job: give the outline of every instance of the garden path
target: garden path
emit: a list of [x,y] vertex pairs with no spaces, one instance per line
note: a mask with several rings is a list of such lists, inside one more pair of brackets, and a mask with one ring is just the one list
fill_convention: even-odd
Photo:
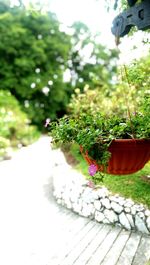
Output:
[[0,264],[5,265],[72,265],[99,265],[145,265],[145,263],[150,256],[150,237],[126,231],[120,228],[116,228],[106,225],[102,225],[83,217],[81,217],[66,209],[57,205],[52,195],[52,172],[55,161],[62,158],[62,153],[58,150],[51,150],[50,145],[50,139],[47,137],[42,137],[37,142],[14,153],[12,160],[0,162]]

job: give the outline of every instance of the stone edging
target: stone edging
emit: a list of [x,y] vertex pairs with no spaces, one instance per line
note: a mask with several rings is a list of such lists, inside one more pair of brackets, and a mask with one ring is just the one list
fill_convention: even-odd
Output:
[[93,189],[87,186],[87,181],[83,176],[83,175],[71,168],[64,159],[63,163],[56,164],[53,170],[53,180],[54,196],[58,203],[72,210],[80,215],[93,219],[101,223],[116,225],[124,228],[128,230],[133,230],[141,232],[145,234],[150,234],[150,210],[145,207],[141,204],[137,204],[130,199],[126,199],[116,194],[114,195],[110,192],[109,192],[107,188],[103,187],[97,189]]

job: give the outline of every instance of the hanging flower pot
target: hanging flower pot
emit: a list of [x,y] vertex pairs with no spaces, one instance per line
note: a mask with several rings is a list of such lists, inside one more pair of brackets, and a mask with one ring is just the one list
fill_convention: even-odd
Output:
[[[89,175],[94,176],[96,170],[116,175],[131,174],[143,168],[146,163],[150,160],[150,97],[148,94],[141,103],[141,106],[138,112],[129,113],[127,117],[116,115],[116,113],[112,113],[108,115],[97,112],[93,114],[89,112],[83,113],[77,116],[66,116],[60,119],[58,123],[51,123],[51,136],[53,137],[55,145],[56,144],[77,143],[81,147],[80,149],[82,154],[90,166]],[[91,165],[96,165],[92,167]]]
[[92,164],[96,165],[98,171],[102,172],[106,172],[110,174],[123,175],[127,174],[131,174],[138,171],[143,168],[146,163],[150,160],[150,139],[116,139],[118,140],[113,140],[108,148],[108,150],[111,154],[108,164],[106,168],[102,165],[97,163],[93,158],[89,156],[88,151],[84,152],[82,147],[80,147],[80,150],[84,158],[90,166]]

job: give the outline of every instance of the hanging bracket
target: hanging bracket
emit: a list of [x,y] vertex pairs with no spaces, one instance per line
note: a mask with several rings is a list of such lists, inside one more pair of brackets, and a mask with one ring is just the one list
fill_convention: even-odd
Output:
[[137,4],[134,6],[132,6],[128,9],[124,11],[120,14],[113,20],[113,24],[111,30],[113,35],[114,35],[117,37],[122,37],[129,33],[130,29],[134,26],[135,26],[140,30],[145,30],[150,29],[150,0],[145,0],[139,4]]

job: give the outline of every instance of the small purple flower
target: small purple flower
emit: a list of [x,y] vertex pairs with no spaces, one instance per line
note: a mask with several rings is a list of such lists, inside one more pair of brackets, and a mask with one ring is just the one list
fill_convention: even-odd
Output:
[[44,128],[45,127],[47,127],[50,123],[50,118],[47,118],[45,122]]
[[94,176],[97,171],[97,166],[95,164],[91,164],[88,169],[90,175],[93,176]]

